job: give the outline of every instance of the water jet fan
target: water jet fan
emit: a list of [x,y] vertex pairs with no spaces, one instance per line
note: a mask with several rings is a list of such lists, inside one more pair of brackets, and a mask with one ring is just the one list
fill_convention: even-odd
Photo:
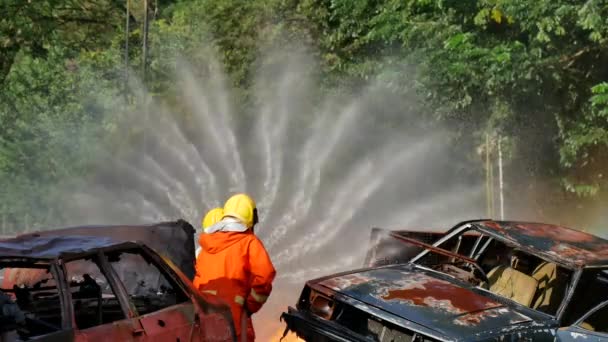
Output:
[[[203,76],[200,69],[182,62],[175,73],[175,98],[165,102],[158,98],[149,108],[146,154],[135,147],[119,156],[110,151],[100,157],[100,173],[96,182],[74,197],[72,212],[73,224],[94,223],[136,223],[183,218],[197,227],[206,211],[221,204],[231,193],[245,191],[255,197],[259,203],[260,223],[256,231],[270,252],[278,272],[275,289],[268,303],[255,320],[260,340],[268,340],[280,327],[278,316],[287,303],[293,304],[305,279],[358,266],[363,262],[371,226],[392,228],[440,226],[479,215],[484,202],[478,179],[471,177],[481,165],[450,143],[448,130],[429,124],[431,114],[425,113],[413,90],[395,94],[379,82],[372,82],[359,90],[346,92],[320,90],[319,81],[308,71],[314,68],[314,61],[304,56],[297,58],[268,58],[275,63],[263,64],[251,90],[252,95],[245,106],[229,84],[219,65],[211,58]],[[136,120],[144,114],[134,110],[126,120]]]

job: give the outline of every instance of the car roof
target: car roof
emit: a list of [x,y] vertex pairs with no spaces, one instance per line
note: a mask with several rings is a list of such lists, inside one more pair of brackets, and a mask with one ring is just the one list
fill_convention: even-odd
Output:
[[[145,224],[125,225],[95,225],[79,226],[64,228],[47,228],[39,231],[26,233],[17,237],[37,238],[43,236],[74,236],[98,238],[107,237],[119,241],[132,241],[150,248],[160,254],[172,261],[186,276],[190,278],[194,277],[194,249],[195,243],[194,238],[195,230],[188,222],[179,219],[175,221],[162,222]],[[10,240],[7,238],[1,238],[0,242]],[[99,241],[93,241],[92,244],[103,243]]]
[[40,259],[55,259],[67,255],[90,253],[100,249],[119,248],[123,247],[128,248],[139,247],[139,243],[131,242],[121,241],[106,237],[85,236],[73,235],[47,235],[43,236],[33,234],[29,235],[25,235],[10,239],[0,241],[0,258],[7,257],[20,257]]
[[509,241],[523,250],[527,250],[541,254],[552,261],[560,264],[578,268],[583,267],[593,267],[608,266],[608,240],[596,236],[588,233],[557,225],[529,222],[481,220],[483,221],[468,222],[483,232]]

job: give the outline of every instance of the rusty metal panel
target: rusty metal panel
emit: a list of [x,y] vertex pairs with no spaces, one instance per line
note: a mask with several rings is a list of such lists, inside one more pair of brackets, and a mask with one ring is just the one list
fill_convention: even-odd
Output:
[[525,314],[496,300],[488,293],[456,283],[448,278],[442,279],[431,273],[406,265],[393,267],[376,269],[354,274],[340,276],[323,280],[317,284],[326,287],[362,302],[363,304],[381,308],[386,311],[399,317],[403,317],[433,329],[447,336],[462,336],[492,330],[497,330],[534,321],[538,322],[548,319],[532,312]]
[[155,341],[190,341],[213,342],[228,342],[234,340],[230,326],[231,322],[227,321],[221,314],[198,312],[195,307],[190,303],[177,305],[143,316],[140,319],[148,338]]
[[211,342],[225,342],[234,341],[236,338],[233,331],[231,329],[232,321],[227,319],[224,314],[216,313],[203,313],[200,317],[201,335],[200,341]]
[[194,334],[199,335],[198,325],[194,321],[194,309],[191,303],[177,305],[146,315],[140,317],[140,321],[144,329],[147,336],[152,339],[161,341],[170,339],[173,340],[179,339],[185,341],[192,340]]
[[146,337],[136,320],[128,319],[107,324],[96,326],[88,329],[75,331],[75,341],[78,342],[113,341],[133,341],[137,342],[142,341],[146,341]]
[[513,222],[497,221],[482,221],[473,224],[479,229],[504,238],[524,247],[534,249],[547,255],[559,263],[576,267],[608,265],[608,240],[603,239],[588,233],[560,226],[540,223]]

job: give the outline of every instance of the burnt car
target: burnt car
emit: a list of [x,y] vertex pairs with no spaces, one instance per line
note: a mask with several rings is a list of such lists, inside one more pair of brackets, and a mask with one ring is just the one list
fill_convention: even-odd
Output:
[[[537,223],[479,220],[459,223],[445,233],[384,231],[376,229],[373,234],[371,250],[365,264],[374,266],[307,281],[295,308],[291,307],[280,318],[286,322],[286,332],[291,331],[307,341],[566,341],[583,338],[587,341],[608,340],[608,241],[587,233],[559,226]],[[401,250],[395,243],[404,244]],[[437,239],[433,243],[424,240]]]
[[[6,315],[7,310],[0,310],[0,339],[27,341],[236,341],[234,326],[229,306],[215,297],[198,293],[189,280],[194,270],[194,230],[185,220],[142,226],[108,226],[80,227],[31,233],[0,241],[0,289],[3,300],[0,305],[10,305],[12,315]],[[158,251],[151,248],[148,244],[158,246]]]

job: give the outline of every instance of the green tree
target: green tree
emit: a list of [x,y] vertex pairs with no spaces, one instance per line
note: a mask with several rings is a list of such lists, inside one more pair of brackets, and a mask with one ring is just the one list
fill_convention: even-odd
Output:
[[24,55],[19,56],[6,80],[4,89],[0,96],[0,120],[2,127],[0,138],[0,188],[5,189],[0,194],[6,221],[17,227],[24,225],[57,224],[61,222],[60,212],[50,214],[60,207],[60,184],[80,179],[89,172],[95,148],[103,141],[106,116],[109,107],[118,107],[113,99],[121,99],[112,81],[106,81],[102,72],[96,68],[104,62],[97,56],[86,55],[81,59],[68,58],[64,49],[51,46],[45,59]]
[[[584,155],[570,152],[566,145],[570,144],[575,130],[579,139],[602,133],[604,123],[597,119],[583,119],[598,110],[589,110],[590,99],[598,107],[598,94],[592,99],[591,88],[608,79],[607,49],[608,7],[606,1],[596,0],[576,4],[569,1],[483,0],[473,1],[430,0],[344,1],[311,0],[298,8],[317,29],[320,44],[329,58],[328,68],[364,78],[406,65],[417,65],[418,90],[436,118],[447,123],[461,139],[479,139],[479,133],[489,130],[511,137],[514,145],[512,158],[519,174],[558,179],[562,175],[569,175],[572,158]],[[405,72],[392,72],[390,81],[400,85],[412,79],[404,76]],[[585,121],[585,129],[579,126]]]
[[69,50],[73,57],[83,50],[91,51],[107,48],[108,44],[124,24],[125,2],[116,0],[46,0],[34,1],[4,0],[0,6],[0,10],[3,14],[0,20],[0,85],[4,81],[20,52],[26,50],[29,55],[36,57],[44,57],[48,54],[48,50],[56,46],[61,46]]

